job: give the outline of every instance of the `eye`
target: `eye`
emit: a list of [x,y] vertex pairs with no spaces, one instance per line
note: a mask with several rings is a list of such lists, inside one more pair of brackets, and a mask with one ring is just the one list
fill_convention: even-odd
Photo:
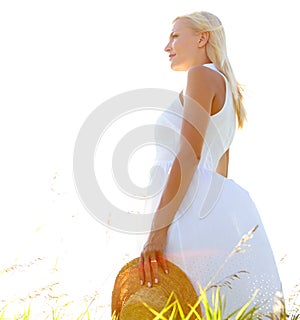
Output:
[[170,39],[173,39],[178,37],[179,35],[177,33],[173,32],[170,34]]

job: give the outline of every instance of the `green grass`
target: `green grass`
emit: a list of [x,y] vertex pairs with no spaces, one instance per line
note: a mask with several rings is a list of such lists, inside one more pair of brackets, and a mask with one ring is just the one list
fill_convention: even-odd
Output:
[[[300,319],[299,308],[297,312],[289,315],[286,313],[284,300],[280,296],[274,306],[274,312],[264,315],[259,312],[259,305],[255,306],[250,306],[257,294],[257,290],[249,300],[245,304],[228,315],[225,314],[225,309],[226,301],[225,297],[221,295],[220,287],[215,287],[210,294],[211,294],[211,304],[209,300],[208,292],[204,289],[200,289],[200,295],[197,302],[193,305],[190,306],[190,310],[188,314],[184,314],[183,309],[181,306],[174,293],[171,294],[166,304],[166,307],[162,310],[156,310],[146,304],[145,305],[153,314],[153,320],[189,320],[193,319],[202,320],[259,320],[263,317],[273,320],[295,320]],[[198,305],[201,305],[201,315],[197,311]],[[119,320],[114,314],[111,320]],[[170,314],[170,310],[172,314],[167,317],[166,314]]]
[[[194,319],[209,320],[256,320],[260,319],[259,306],[250,306],[257,292],[255,292],[249,301],[229,315],[225,315],[226,297],[221,295],[221,291],[219,286],[211,286],[209,290],[200,288],[200,294],[197,301],[194,305],[190,305],[190,310],[188,314],[184,314],[183,309],[174,292],[170,295],[165,308],[162,310],[155,310],[149,305],[145,305],[153,314],[153,320],[190,320]],[[65,314],[70,314],[69,310],[74,302],[65,302],[63,297],[57,298],[53,304],[47,310],[43,310],[45,315],[37,318],[34,314],[34,300],[38,298],[36,296],[22,311],[12,315],[11,312],[7,315],[7,310],[10,305],[9,303],[0,307],[0,320],[61,320],[66,319]],[[292,310],[287,314],[283,297],[279,297],[277,302],[274,305],[274,313],[265,316],[272,320],[300,320],[300,309],[298,305],[294,305]],[[92,306],[98,302],[93,297],[80,312],[77,307],[76,315],[73,313],[72,318],[67,317],[67,319],[78,320],[95,320],[101,319]],[[196,311],[199,304],[201,307],[201,315]],[[111,320],[118,320],[116,316],[112,315]],[[165,316],[168,312],[169,316]]]
[[[258,308],[256,307],[249,308],[250,305],[255,296],[255,293],[252,299],[249,300],[245,305],[238,309],[233,312],[228,316],[225,315],[225,306],[226,302],[224,297],[221,295],[219,286],[211,293],[211,298],[212,303],[209,302],[208,293],[203,289],[200,290],[200,295],[198,300],[195,305],[190,306],[190,310],[188,314],[184,314],[181,306],[178,300],[172,303],[173,307],[172,314],[169,318],[164,317],[164,314],[167,310],[169,306],[167,304],[167,307],[159,313],[156,312],[148,306],[149,310],[155,315],[155,320],[173,320],[177,319],[184,320],[196,319],[217,320],[227,319],[240,320],[256,319],[256,313]],[[197,311],[197,307],[201,304],[201,315]]]
[[[184,314],[183,309],[180,304],[175,295],[172,293],[167,301],[166,306],[163,310],[155,310],[148,305],[145,306],[153,313],[153,320],[189,320],[193,319],[218,320],[255,320],[261,319],[261,314],[258,312],[259,306],[254,306],[250,307],[251,303],[255,297],[256,291],[250,300],[242,306],[230,314],[226,316],[224,312],[226,303],[225,297],[221,295],[219,287],[216,287],[211,293],[211,303],[207,292],[205,289],[201,289],[199,299],[195,304],[190,306],[190,310],[188,314]],[[295,320],[300,319],[300,315],[299,311],[289,315],[285,313],[284,302],[280,298],[277,305],[281,307],[272,314],[264,315],[273,320],[285,320],[283,319]],[[26,307],[23,312],[6,318],[6,306],[4,306],[0,312],[0,320],[42,320],[41,318],[37,319],[31,316],[32,310],[31,306]],[[42,319],[46,320],[59,320],[64,319],[64,311],[69,306],[65,304],[63,307],[53,308],[51,312]],[[90,320],[99,318],[90,314],[88,306],[85,311],[73,316],[73,320],[81,320],[86,319]],[[201,316],[197,311],[197,307],[201,304]],[[113,315],[111,319],[114,320],[119,320]],[[171,313],[168,317],[164,316],[171,311]]]

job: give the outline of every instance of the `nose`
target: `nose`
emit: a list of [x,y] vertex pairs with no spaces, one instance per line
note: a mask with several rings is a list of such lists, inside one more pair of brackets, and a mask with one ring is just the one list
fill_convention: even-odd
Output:
[[170,52],[171,50],[170,42],[169,42],[164,49],[165,52]]

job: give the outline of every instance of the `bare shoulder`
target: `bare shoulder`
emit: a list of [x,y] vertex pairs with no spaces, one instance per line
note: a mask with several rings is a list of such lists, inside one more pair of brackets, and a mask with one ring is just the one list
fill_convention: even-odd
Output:
[[224,83],[224,79],[223,78],[219,73],[212,69],[203,65],[197,65],[192,67],[191,67],[188,72],[188,79],[191,80],[196,81],[204,85],[208,86],[217,84]]
[[216,71],[208,67],[202,65],[194,66],[188,70],[187,84],[186,91],[186,95],[192,98],[198,102],[205,110],[211,114],[218,112],[223,105],[225,100],[226,89],[226,85],[223,76]]
[[188,71],[187,80],[187,88],[186,93],[190,96],[197,100],[205,98],[211,101],[216,92],[216,82],[218,81],[215,74],[218,73],[202,65],[192,66]]
[[205,109],[212,114],[217,113],[222,107],[224,105],[226,93],[226,84],[223,76],[217,71],[205,66],[201,65],[197,65],[189,69],[188,73],[187,88],[186,93],[191,97],[198,101],[203,106],[210,106]]

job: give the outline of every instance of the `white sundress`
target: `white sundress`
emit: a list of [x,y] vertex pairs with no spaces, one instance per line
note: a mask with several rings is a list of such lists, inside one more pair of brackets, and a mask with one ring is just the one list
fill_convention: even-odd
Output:
[[[210,117],[210,122],[207,128],[200,162],[188,190],[178,211],[168,231],[168,239],[166,249],[166,257],[186,272],[199,294],[199,283],[203,289],[208,285],[219,285],[226,300],[226,314],[230,313],[246,303],[258,288],[258,292],[252,304],[262,304],[260,311],[265,314],[273,311],[274,298],[277,292],[282,292],[281,282],[278,273],[272,250],[259,214],[248,192],[232,180],[224,177],[215,172],[219,160],[230,146],[234,136],[236,118],[232,98],[227,79],[223,76],[226,83],[226,99],[223,107],[218,113]],[[160,130],[156,131],[158,141],[173,150],[178,146],[180,129],[182,119],[179,115],[183,113],[183,108],[178,98],[159,118],[157,122],[160,126],[171,128],[174,134],[162,134]],[[156,159],[156,165],[163,169],[166,178],[175,156],[165,148],[159,148]],[[160,192],[147,203],[148,210],[155,210],[161,196]],[[242,237],[257,226],[252,238],[242,243],[240,248],[236,247]],[[235,247],[237,252],[233,253],[221,270],[219,269]],[[213,64],[205,64],[205,66],[219,72]],[[245,249],[244,253],[239,251]]]

